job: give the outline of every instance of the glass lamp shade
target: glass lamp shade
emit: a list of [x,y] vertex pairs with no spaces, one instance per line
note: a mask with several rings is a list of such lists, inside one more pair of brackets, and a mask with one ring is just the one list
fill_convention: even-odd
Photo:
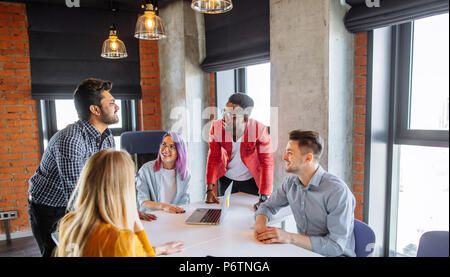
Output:
[[108,39],[104,41],[101,55],[103,58],[114,59],[126,58],[128,55],[127,56],[126,48],[123,42],[119,39],[118,40],[117,34],[115,30],[110,30],[110,34]]
[[135,37],[139,39],[152,40],[158,40],[166,38],[167,36],[165,32],[162,19],[156,15],[154,11],[150,10],[146,10],[143,15],[138,18],[135,31]]
[[230,11],[233,7],[232,1],[230,0],[193,0],[191,6],[191,8],[199,12],[209,14],[213,14],[224,13]]

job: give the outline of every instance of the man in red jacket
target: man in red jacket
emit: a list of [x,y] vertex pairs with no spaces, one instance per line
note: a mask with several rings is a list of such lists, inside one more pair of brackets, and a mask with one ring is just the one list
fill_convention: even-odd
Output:
[[259,202],[253,206],[255,212],[261,203],[265,201],[272,193],[273,177],[273,156],[270,137],[266,126],[255,120],[249,118],[254,105],[253,100],[247,95],[243,93],[235,93],[229,97],[224,111],[224,115],[222,119],[214,121],[210,129],[209,144],[206,173],[207,192],[206,203],[219,203],[219,199],[215,195],[213,188],[217,181],[219,195],[223,195],[227,187],[233,182],[233,193],[238,192],[244,192],[256,195],[260,195]]

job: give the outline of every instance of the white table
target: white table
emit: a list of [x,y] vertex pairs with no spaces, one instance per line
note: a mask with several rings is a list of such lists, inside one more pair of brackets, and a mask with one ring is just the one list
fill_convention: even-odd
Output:
[[[286,244],[272,244],[266,245],[256,241],[253,236],[254,214],[252,207],[258,200],[257,196],[244,193],[236,193],[231,196],[230,205],[230,209],[223,223],[215,226],[207,225],[189,225],[184,222],[192,213],[197,208],[204,207],[211,208],[221,206],[217,204],[207,204],[203,202],[192,203],[187,206],[183,206],[187,213],[182,214],[171,214],[160,211],[154,213],[159,218],[155,221],[149,222],[143,220],[143,224],[150,242],[154,246],[166,243],[170,241],[177,240],[184,242],[184,251],[170,256],[177,257],[198,257],[213,256],[236,257],[276,257],[280,256],[289,257],[321,257],[321,255],[294,245]],[[284,218],[291,214],[291,208],[287,207],[282,209],[268,225],[273,225],[282,222]]]

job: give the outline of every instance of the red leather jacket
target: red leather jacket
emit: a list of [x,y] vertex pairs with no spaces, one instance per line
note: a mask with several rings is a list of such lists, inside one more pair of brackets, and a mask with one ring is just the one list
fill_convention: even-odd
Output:
[[[240,152],[242,161],[252,174],[259,189],[259,194],[271,195],[273,183],[273,156],[271,142],[266,126],[259,122],[253,119],[249,119],[241,144]],[[206,180],[207,184],[215,184],[217,180],[224,175],[232,153],[232,134],[224,131],[222,120],[217,120],[212,122],[209,138],[209,148],[207,160],[206,175]]]

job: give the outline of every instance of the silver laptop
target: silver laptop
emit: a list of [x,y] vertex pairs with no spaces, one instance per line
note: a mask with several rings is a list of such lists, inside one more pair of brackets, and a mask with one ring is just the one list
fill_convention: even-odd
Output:
[[221,197],[221,208],[198,208],[194,211],[190,217],[185,220],[186,224],[201,225],[217,225],[223,222],[226,215],[229,209],[230,205],[230,199],[233,183],[231,183],[225,192],[223,197]]

